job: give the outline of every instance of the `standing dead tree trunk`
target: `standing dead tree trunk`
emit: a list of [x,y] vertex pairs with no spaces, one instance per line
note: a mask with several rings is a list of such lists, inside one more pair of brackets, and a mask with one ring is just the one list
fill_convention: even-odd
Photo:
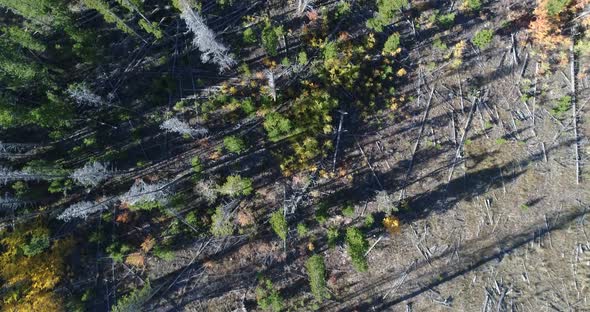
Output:
[[533,91],[532,106],[532,132],[536,137],[536,133],[535,129],[536,125],[536,119],[535,115],[536,111],[536,106],[537,86],[538,80],[539,62],[536,62],[535,72],[534,83]]
[[276,101],[276,91],[275,78],[273,72],[269,70],[266,71],[266,76],[268,80],[268,85],[269,93],[273,100],[274,101]]
[[420,130],[411,155],[410,163],[407,170],[405,180],[400,193],[399,199],[400,201],[404,198],[405,194],[405,189],[407,185],[411,172],[412,171],[416,153],[418,149],[421,138],[423,134],[426,122],[430,109],[434,92],[436,88],[434,86],[430,93],[429,98],[424,114],[422,118]]
[[476,99],[472,105],[471,109],[469,113],[467,121],[465,126],[458,146],[453,160],[452,165],[449,171],[448,179],[447,183],[449,183],[453,175],[455,167],[456,167],[457,161],[461,156],[461,152],[472,120],[475,109],[477,106],[477,102],[481,100],[480,99]]
[[309,0],[298,0],[297,3],[297,7],[296,14],[299,15],[303,14],[303,13],[307,7],[309,2]]
[[383,190],[383,186],[378,177],[372,165],[361,146],[356,138],[357,137],[354,137],[356,144],[363,157],[367,163],[367,164],[373,175],[381,190]]
[[24,157],[31,155],[35,153],[35,149],[41,146],[37,144],[15,143],[5,143],[0,140],[0,158],[10,159],[14,159]]
[[576,184],[580,184],[580,179],[579,175],[580,173],[579,150],[579,142],[577,125],[576,90],[576,82],[575,53],[574,49],[575,43],[575,38],[576,26],[574,25],[572,32],[571,44],[569,49],[570,55],[570,79],[572,111],[572,119],[574,139],[574,146],[575,168]]
[[337,157],[339,146],[341,134],[343,124],[344,116],[348,114],[348,113],[343,111],[339,111],[340,115],[340,118],[339,125],[337,133],[337,137],[334,154],[333,161],[333,165],[332,172],[335,172]]

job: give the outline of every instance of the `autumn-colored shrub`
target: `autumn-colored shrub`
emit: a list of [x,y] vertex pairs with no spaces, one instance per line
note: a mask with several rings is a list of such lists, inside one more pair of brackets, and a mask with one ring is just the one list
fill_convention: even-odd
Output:
[[453,58],[452,60],[451,67],[456,68],[460,67],[463,61],[463,55],[466,45],[466,41],[464,40],[460,40],[454,47],[452,53]]
[[0,277],[6,290],[0,294],[0,310],[5,311],[60,311],[64,310],[61,297],[53,291],[65,275],[65,264],[64,259],[72,248],[74,243],[72,239],[53,240],[49,245],[49,229],[40,223],[34,223],[18,226],[13,232],[0,232],[0,245],[3,249],[0,253]]
[[566,8],[572,4],[572,0],[537,0],[537,5],[534,11],[535,20],[530,23],[529,28],[534,43],[546,49],[555,49],[569,44],[569,39],[563,32],[564,28],[562,26],[565,21],[562,15],[565,12]]
[[145,265],[145,256],[138,252],[135,252],[128,255],[127,256],[125,260],[126,265],[127,264],[141,268],[143,268]]

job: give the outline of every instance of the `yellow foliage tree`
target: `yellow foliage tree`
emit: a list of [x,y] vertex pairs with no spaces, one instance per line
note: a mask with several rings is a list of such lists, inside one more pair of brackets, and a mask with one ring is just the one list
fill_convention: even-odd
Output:
[[462,63],[463,55],[464,51],[466,47],[466,41],[464,40],[460,40],[454,47],[452,52],[453,58],[451,65],[455,69],[460,67]]
[[56,240],[45,249],[41,249],[34,253],[26,253],[24,247],[30,244],[31,237],[48,237],[50,230],[38,221],[33,224],[23,225],[10,232],[6,231],[0,233],[0,242],[2,249],[0,256],[0,277],[5,281],[4,290],[0,303],[0,310],[5,311],[31,312],[36,311],[64,311],[61,298],[53,290],[61,280],[65,270],[64,258],[73,245],[73,239]]

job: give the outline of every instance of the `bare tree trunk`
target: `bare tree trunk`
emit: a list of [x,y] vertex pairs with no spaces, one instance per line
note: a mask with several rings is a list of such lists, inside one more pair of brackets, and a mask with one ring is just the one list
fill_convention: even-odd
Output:
[[335,172],[336,162],[337,158],[337,154],[339,147],[341,132],[343,123],[344,115],[347,115],[347,113],[342,111],[339,111],[341,115],[340,118],[338,130],[337,134],[337,138],[336,142],[334,155],[333,160],[333,167],[332,172]]
[[576,91],[576,81],[575,58],[575,53],[574,49],[575,43],[575,34],[577,28],[575,24],[572,31],[573,34],[571,39],[570,52],[570,80],[571,92],[572,114],[573,123],[574,143],[574,148],[576,184],[580,184],[580,179],[579,174],[580,174],[579,151],[579,145],[577,124]]
[[309,2],[309,0],[298,0],[297,5],[297,9],[296,11],[297,15],[302,15],[305,10]]
[[433,87],[430,93],[429,99],[427,104],[426,109],[422,118],[421,127],[413,149],[410,162],[406,175],[403,187],[400,193],[399,199],[400,201],[404,198],[406,185],[412,171],[416,153],[418,149],[421,138],[423,134],[426,122],[430,109],[432,101],[433,94],[435,90],[435,87]]
[[534,85],[533,90],[532,109],[532,129],[536,137],[535,127],[536,125],[535,111],[536,113],[536,103],[538,75],[539,66],[539,62],[536,62],[535,72]]
[[462,147],[463,147],[471,122],[473,118],[473,114],[477,104],[476,102],[480,99],[476,99],[472,105],[471,109],[468,116],[468,119],[464,128],[463,131],[461,138],[454,157],[452,165],[449,171],[448,181],[449,183],[453,175],[455,166],[456,166],[457,160],[460,156]]

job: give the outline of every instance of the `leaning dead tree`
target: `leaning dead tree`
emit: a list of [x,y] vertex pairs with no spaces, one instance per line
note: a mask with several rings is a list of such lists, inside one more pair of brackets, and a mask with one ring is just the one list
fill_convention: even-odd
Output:
[[348,114],[349,113],[342,111],[339,110],[340,116],[339,126],[338,126],[336,143],[333,157],[332,172],[335,172],[337,159],[337,155],[340,143],[340,140],[342,129],[344,119],[344,116]]
[[204,63],[211,62],[219,66],[221,71],[229,70],[236,62],[228,53],[229,49],[221,43],[216,40],[214,32],[206,25],[204,19],[194,9],[194,2],[191,0],[175,0],[173,2],[177,8],[181,11],[180,17],[184,20],[188,28],[193,34],[193,46],[197,47],[202,54],[201,59]]
[[151,184],[147,183],[141,179],[135,180],[135,182],[127,192],[119,196],[113,196],[105,200],[93,202],[94,201],[84,201],[73,204],[64,210],[57,218],[58,219],[67,222],[73,219],[86,219],[93,214],[107,209],[119,201],[126,204],[131,205],[148,202],[155,202],[166,203],[170,194],[168,190],[171,183],[167,182],[160,182]]
[[52,180],[64,177],[60,175],[45,174],[43,173],[36,173],[23,170],[19,171],[20,170],[12,170],[6,167],[0,167],[0,185],[4,185],[10,182],[15,181],[31,181]]
[[6,193],[4,196],[0,196],[0,211],[4,210],[5,209],[11,209],[13,210],[26,205],[27,203]]
[[203,136],[208,134],[208,130],[203,127],[192,127],[187,123],[182,121],[175,117],[173,117],[163,122],[160,128],[165,131],[178,133],[182,135],[188,135],[192,137]]
[[97,202],[85,201],[80,202],[70,206],[59,215],[57,219],[67,222],[73,219],[79,218],[83,219],[87,219],[90,215],[100,211],[107,210],[109,207],[109,201]]
[[462,156],[463,146],[467,137],[467,134],[473,118],[474,112],[476,108],[479,101],[481,101],[481,97],[477,99],[475,99],[469,112],[469,114],[458,145],[450,167],[447,182],[448,184],[451,180],[458,161]]
[[170,194],[168,190],[170,183],[166,182],[161,182],[149,184],[138,178],[127,192],[119,196],[113,196],[105,200],[93,202],[94,201],[83,201],[72,205],[65,209],[57,218],[58,219],[66,222],[77,218],[86,219],[93,214],[107,209],[119,201],[126,204],[131,205],[148,202],[155,202],[166,203]]
[[35,148],[40,146],[36,144],[16,143],[5,143],[0,141],[0,158],[11,159],[22,157],[30,155]]
[[573,126],[574,144],[575,170],[576,184],[580,184],[580,167],[579,144],[578,128],[577,121],[578,117],[577,114],[576,77],[575,41],[576,25],[574,25],[572,32],[573,34],[571,39],[571,43],[569,51],[570,57],[570,79],[572,111],[572,120]]
[[301,15],[306,9],[309,3],[309,0],[297,0],[297,9],[296,11],[297,15]]
[[85,164],[85,166],[74,171],[70,176],[72,179],[82,185],[89,187],[95,187],[108,178],[111,174],[106,165],[100,162],[95,161],[95,162]]
[[411,174],[416,156],[425,127],[428,119],[428,115],[430,110],[434,92],[435,92],[435,87],[433,87],[430,93],[428,102],[422,118],[421,125],[418,136],[414,145],[411,156],[410,161],[406,174],[404,183],[400,192],[399,199],[400,201],[404,199],[405,195],[405,191]]
[[166,202],[170,194],[167,189],[170,183],[165,182],[161,182],[150,184],[147,183],[141,179],[138,179],[131,187],[128,192],[124,194],[119,197],[120,201],[128,204],[133,205],[138,203],[149,202],[158,202],[162,203]]

